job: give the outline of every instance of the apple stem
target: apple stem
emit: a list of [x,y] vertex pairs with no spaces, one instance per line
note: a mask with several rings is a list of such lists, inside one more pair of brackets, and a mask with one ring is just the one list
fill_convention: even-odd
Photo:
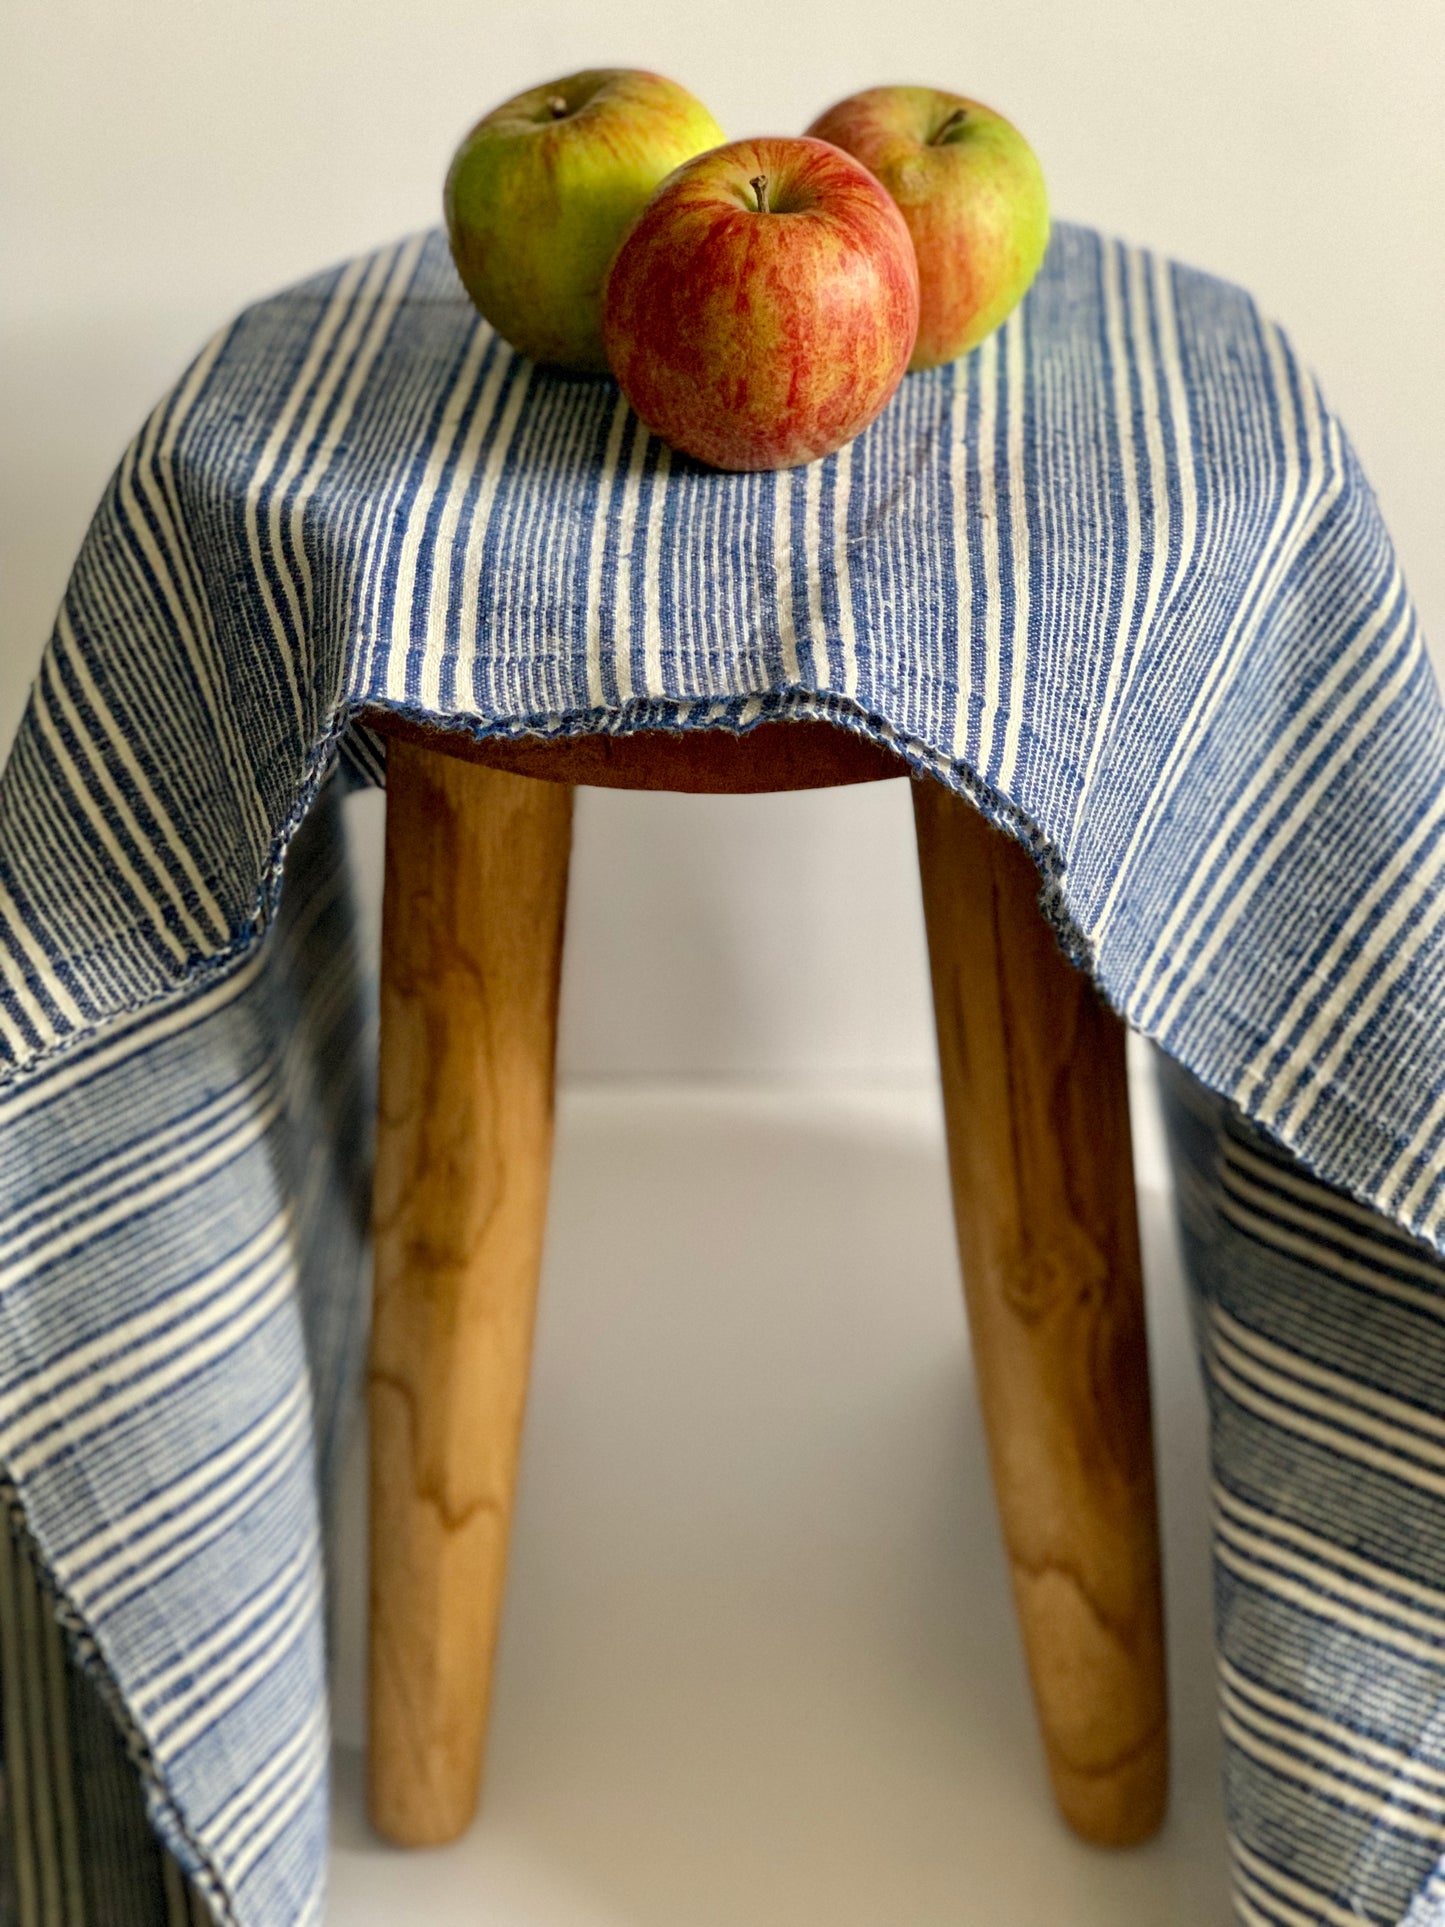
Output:
[[931,144],[941,144],[967,120],[968,112],[967,108],[959,107],[948,116],[932,138]]
[[558,95],[550,98],[547,105],[554,119],[559,119],[565,117],[569,111],[567,101],[562,97]]
[[764,173],[751,178],[750,183],[756,195],[757,209],[761,214],[768,211],[767,191],[768,183],[768,178]]

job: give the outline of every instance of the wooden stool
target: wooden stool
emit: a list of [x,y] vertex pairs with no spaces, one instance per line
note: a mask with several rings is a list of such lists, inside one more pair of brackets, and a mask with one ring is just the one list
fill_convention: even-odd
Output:
[[[445,1843],[466,1829],[476,1808],[525,1396],[549,1177],[557,1010],[574,785],[734,793],[822,787],[898,777],[900,761],[878,745],[824,723],[773,722],[740,737],[720,732],[478,742],[374,715],[389,738],[371,1405],[370,1813],[377,1830],[400,1845]],[[915,779],[913,791],[955,1210],[975,1364],[1017,1607],[1056,1798],[1069,1824],[1092,1842],[1132,1844],[1156,1830],[1166,1799],[1167,1743],[1160,1578],[1145,1329],[1130,1143],[1123,1027],[1061,952],[1037,909],[1038,875],[1027,854],[941,783]]]

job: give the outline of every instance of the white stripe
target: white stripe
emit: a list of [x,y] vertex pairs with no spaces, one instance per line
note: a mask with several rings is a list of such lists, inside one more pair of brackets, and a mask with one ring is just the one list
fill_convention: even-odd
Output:
[[[1010,631],[1011,677],[1002,756],[997,782],[1006,793],[1014,782],[1026,698],[1027,672],[1030,666],[1030,542],[1027,517],[1028,493],[1024,462],[1024,327],[1022,311],[1016,308],[1002,329],[1002,352],[1005,364],[1008,406],[1007,464],[1011,554],[1009,562],[1014,593],[1014,607]],[[1002,553],[1002,528],[998,532]]]
[[643,618],[643,647],[645,688],[649,693],[661,695],[663,686],[662,656],[664,643],[661,626],[659,553],[665,498],[671,465],[671,449],[660,443],[649,500],[644,542]]
[[804,574],[807,588],[812,664],[812,683],[819,692],[831,688],[832,668],[827,643],[827,626],[823,609],[820,560],[822,544],[821,527],[821,501],[822,463],[814,462],[804,468],[804,514],[803,518]]
[[[52,945],[62,927],[69,956],[85,960],[87,1019],[94,1021],[95,1011],[122,1006],[134,996],[135,976],[149,964],[143,932],[117,933],[110,893],[96,887],[92,843],[73,812],[61,805],[37,732],[28,730],[19,737],[8,773],[9,832],[16,888],[39,906]],[[48,974],[53,969],[56,956],[34,944]]]
[[[1137,591],[1137,575],[1142,543],[1142,520],[1138,485],[1139,456],[1134,439],[1132,406],[1129,390],[1129,341],[1124,328],[1121,284],[1126,250],[1112,243],[1102,250],[1101,274],[1105,328],[1113,371],[1111,400],[1114,423],[1120,440],[1120,466],[1116,479],[1124,495],[1125,524],[1120,627],[1113,636],[1102,699],[1078,793],[1075,820],[1087,805],[1099,759],[1107,741],[1122,682],[1123,662],[1129,651]],[[1162,433],[1156,409],[1146,412],[1146,430],[1159,445],[1154,452],[1153,469],[1156,478],[1162,471]],[[1156,595],[1159,559],[1168,542],[1156,540],[1152,593]],[[1146,344],[1137,357],[1141,373],[1151,358]],[[1147,617],[1138,624],[1141,641],[1148,634]],[[1157,516],[1161,491],[1156,484],[1153,499]]]
[[969,377],[964,362],[956,362],[952,367],[954,411],[949,452],[951,494],[954,508],[951,536],[956,580],[957,623],[956,700],[951,748],[954,758],[962,760],[968,752],[971,728],[973,597],[973,576],[968,531],[970,516],[969,462],[972,448],[968,434]]
[[792,517],[793,481],[791,473],[783,472],[774,475],[774,595],[784,678],[790,685],[798,683],[800,676],[798,641],[792,579]]
[[10,1289],[60,1257],[87,1244],[99,1242],[100,1234],[142,1215],[160,1203],[199,1186],[200,1181],[244,1153],[266,1133],[278,1110],[274,1101],[263,1111],[257,1112],[238,1129],[219,1139],[199,1158],[179,1160],[169,1172],[141,1192],[122,1198],[107,1211],[95,1213],[0,1273],[0,1292]]
[[[926,535],[929,566],[941,600],[951,572],[957,541],[957,501],[948,494],[941,475],[935,476],[930,495],[923,498],[916,531]],[[918,608],[904,630],[905,612],[900,598],[892,605],[904,645],[921,662],[931,657],[936,671],[943,671],[944,627],[941,607]],[[922,736],[940,737],[945,729],[943,675],[939,673],[910,692],[909,707],[897,722],[916,744]],[[928,392],[929,408],[923,431],[935,450],[935,461],[944,460],[952,470],[956,457],[952,426],[956,401],[956,384],[948,395],[941,380]],[[899,562],[898,580],[907,580],[907,565],[905,556]],[[952,517],[943,512],[950,501],[954,503]],[[949,428],[949,440],[944,440],[945,423]]]
[[[1160,357],[1169,396],[1169,411],[1175,446],[1171,472],[1180,497],[1180,534],[1178,559],[1174,574],[1175,586],[1184,581],[1196,555],[1199,538],[1199,505],[1196,479],[1192,411],[1184,379],[1171,265],[1157,257],[1150,257],[1160,341]],[[1156,472],[1163,479],[1166,463],[1161,432],[1159,440],[1159,466]],[[1159,492],[1167,520],[1168,487],[1166,483]],[[1149,361],[1147,343],[1140,358]],[[1154,449],[1152,433],[1148,445]],[[1151,421],[1149,428],[1161,426]]]
[[838,604],[838,632],[842,661],[842,693],[851,700],[856,699],[859,682],[858,642],[855,625],[848,531],[848,525],[854,481],[854,454],[856,443],[850,442],[835,456],[834,518],[832,567]]
[[[495,497],[534,374],[533,365],[512,354],[509,364],[516,370],[495,436],[482,469],[469,516],[459,609],[456,681],[468,694],[466,706],[471,707],[470,696],[477,659],[481,570]],[[388,662],[388,693],[399,701],[405,698],[410,637],[407,629],[395,638]],[[423,663],[423,675],[439,681],[430,653]],[[459,509],[467,486],[458,479],[457,498]],[[397,606],[397,619],[409,623],[409,613]],[[434,689],[431,702],[435,705],[439,698]]]
[[1243,1927],[1319,1927],[1315,1918],[1301,1915],[1291,1908],[1280,1911],[1278,1901],[1270,1900],[1272,1911],[1267,1915],[1261,1912],[1237,1883],[1234,1895],[1234,1904]]
[[585,624],[588,700],[594,708],[601,708],[606,701],[601,662],[602,650],[600,610],[602,570],[607,543],[608,519],[612,497],[616,488],[621,443],[630,407],[620,390],[614,406],[602,463],[586,588]]
[[[310,1894],[297,1918],[296,1927],[316,1927],[321,1920],[325,1893],[322,1878],[319,1874]],[[206,1923],[199,1923],[197,1927],[206,1927]]]
[[[185,588],[186,599],[194,614],[190,630],[197,643],[195,658],[197,670],[208,683],[211,711],[233,751],[229,766],[236,782],[238,800],[249,818],[257,849],[266,849],[273,832],[260,790],[254,758],[244,736],[232,695],[231,674],[224,660],[204,596]],[[171,413],[157,453],[158,464],[174,489],[177,442],[199,388],[211,371],[214,354],[218,354],[229,338],[230,329],[220,332],[198,359],[191,378]],[[171,490],[162,490],[166,522],[177,554],[194,564],[198,578],[202,573],[185,519],[172,512]]]
[[[1424,1162],[1416,1178],[1402,1196],[1399,1191],[1422,1146],[1431,1145],[1445,1119],[1445,1090],[1412,1129],[1410,1142],[1386,1171],[1376,1193],[1382,1208],[1404,1222],[1410,1223],[1426,1192],[1440,1177],[1439,1162]],[[1407,949],[1404,945],[1376,987],[1374,1002],[1378,1004],[1386,993],[1410,967],[1421,950],[1434,936],[1445,919],[1445,894],[1441,895]],[[1350,1027],[1352,1034],[1359,1032],[1358,1018]],[[1317,1091],[1310,1101],[1310,1110],[1318,1100]],[[1337,1057],[1337,1048],[1330,1053],[1331,1064]]]
[[979,480],[976,518],[982,525],[980,539],[983,562],[984,640],[984,691],[979,723],[978,773],[986,779],[994,763],[1000,692],[1002,641],[996,457],[998,385],[1000,378],[998,333],[988,336],[976,351],[980,405],[977,438]]
[[[558,594],[576,578],[578,553],[584,542],[583,517],[560,508],[561,500],[587,470],[594,440],[596,395],[580,384],[555,411],[550,431],[519,456],[519,471],[532,471],[541,481],[540,489],[527,484],[516,490],[508,520],[516,534],[513,566],[506,572],[512,589],[505,602],[505,649],[515,658],[518,689],[527,714],[557,714],[575,707],[571,638],[567,630],[574,606],[570,594]],[[595,509],[587,521],[595,530]]]
[[[1280,1100],[1273,1101],[1282,1077],[1291,1077],[1291,1090],[1303,1062],[1312,1062],[1327,1032],[1354,1000],[1354,993],[1395,943],[1422,902],[1433,902],[1445,862],[1445,843],[1438,811],[1429,808],[1357,903],[1272,1027],[1272,1037],[1258,1048],[1234,1083],[1239,1092],[1259,1083],[1281,1039],[1290,1039],[1289,1058],[1256,1093],[1250,1093],[1250,1108],[1277,1110]],[[1371,932],[1355,961],[1298,1038],[1293,1033],[1306,1004],[1365,929]],[[1420,851],[1433,835],[1440,843],[1426,870],[1420,867]],[[1399,887],[1399,896],[1384,917],[1378,917],[1379,904]]]
[[[424,536],[430,536],[429,513],[454,449],[460,422],[483,358],[496,339],[488,327],[474,329],[460,368],[455,376],[422,473],[410,494],[404,535],[397,564],[393,603],[395,628],[410,642],[414,627],[417,564]],[[499,349],[474,415],[452,478],[433,550],[434,559],[427,612],[428,666],[435,686],[446,629],[452,542],[460,510],[459,503],[474,466],[476,448],[489,423],[509,359],[505,349]],[[434,686],[422,699],[430,710],[438,708],[438,693]]]
[[1226,1691],[1221,1700],[1223,1722],[1230,1737],[1251,1754],[1278,1762],[1295,1754],[1294,1766],[1279,1769],[1313,1788],[1352,1788],[1354,1806],[1373,1815],[1377,1824],[1396,1825],[1417,1833],[1423,1826],[1441,1829],[1440,1795],[1423,1787],[1401,1786],[1395,1773],[1375,1765],[1357,1753],[1321,1739],[1302,1729],[1293,1719],[1275,1719],[1256,1706]]

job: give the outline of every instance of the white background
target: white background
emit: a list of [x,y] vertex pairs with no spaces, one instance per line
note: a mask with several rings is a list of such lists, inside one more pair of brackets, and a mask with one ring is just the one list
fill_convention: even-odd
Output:
[[[983,1489],[951,1270],[906,785],[745,800],[583,796],[563,1016],[568,1090],[486,1821],[461,1859],[424,1863],[376,1852],[356,1820],[353,1770],[344,1768],[333,1919],[625,1927],[946,1927],[1224,1921],[1209,1722],[1199,1421],[1151,1147],[1143,1164],[1169,1540],[1181,1798],[1161,1845],[1121,1863],[1073,1849],[1049,1822]],[[1250,286],[1318,369],[1376,484],[1429,633],[1445,638],[1445,120],[1445,7],[1437,0],[1020,0],[968,7],[957,0],[775,0],[769,5],[642,0],[11,0],[0,24],[0,743],[8,739],[83,526],[123,442],[193,350],[240,305],[322,265],[433,221],[450,148],[477,115],[517,88],[591,64],[649,65],[689,84],[732,134],[796,131],[837,96],[885,80],[932,81],[988,100],[1019,122],[1041,154],[1057,213],[1145,242]],[[359,1558],[353,1535],[341,1652],[343,1736],[358,1729]],[[629,1256],[627,1219],[652,1215],[645,1256]]]

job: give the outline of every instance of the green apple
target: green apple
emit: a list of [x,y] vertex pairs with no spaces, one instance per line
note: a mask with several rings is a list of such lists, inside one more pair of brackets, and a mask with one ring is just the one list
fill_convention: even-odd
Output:
[[647,71],[594,69],[529,90],[503,103],[478,122],[456,150],[445,183],[444,208],[451,248],[461,279],[479,311],[508,342],[531,359],[580,371],[606,370],[600,324],[601,293],[609,266],[624,235],[663,178],[692,157],[723,142],[724,134],[706,108],[680,85]]
[[920,325],[911,368],[930,368],[968,351],[998,326],[1021,299],[1043,259],[1049,235],[1048,201],[1040,164],[1023,135],[1000,114],[966,97],[925,87],[893,86],[867,90],[836,104],[809,126],[808,135],[836,143],[861,161],[880,181],[899,206],[913,238],[920,276]]

